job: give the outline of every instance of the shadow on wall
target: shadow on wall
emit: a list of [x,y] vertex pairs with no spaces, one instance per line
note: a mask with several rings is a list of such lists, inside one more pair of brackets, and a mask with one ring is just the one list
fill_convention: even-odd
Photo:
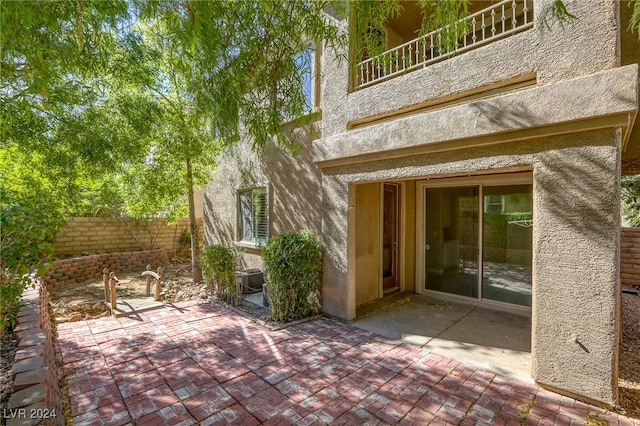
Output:
[[347,251],[348,227],[349,201],[349,187],[348,183],[341,179],[336,177],[326,177],[332,181],[329,184],[323,185],[324,197],[322,201],[323,220],[322,225],[322,239],[324,243],[325,254],[325,258],[331,259],[332,267],[338,271],[346,275],[348,267]]
[[[538,205],[553,213],[554,222],[553,226],[560,224],[589,239],[600,238],[614,242],[610,237],[612,228],[618,226],[619,208],[619,175],[616,162],[618,154],[617,139],[613,130],[599,130],[582,133],[530,140],[519,143],[509,143],[509,148],[503,152],[517,154],[531,154],[536,176],[536,187],[535,191]],[[525,104],[515,103],[507,110],[498,107],[497,101],[487,100],[473,103],[469,106],[476,110],[481,122],[485,121],[503,131],[515,130],[538,127],[548,121],[547,117],[554,112],[546,111],[544,117],[536,116]],[[479,149],[473,158],[481,158],[487,151]],[[619,94],[614,95],[623,103],[630,100]],[[563,105],[559,102],[558,109],[563,109]]]
[[223,219],[216,209],[209,197],[205,197],[204,201],[205,205],[204,226],[204,237],[206,242],[217,241],[228,245],[233,244],[235,232],[233,224]]
[[321,175],[320,169],[312,162],[312,141],[318,135],[311,129],[297,129],[295,137],[301,147],[297,153],[292,154],[278,147],[271,145],[267,147],[264,155],[266,168],[265,172],[271,185],[272,195],[272,207],[271,230],[273,234],[304,229],[311,229],[320,235],[321,227],[321,206],[322,198]]
[[[512,104],[508,110],[503,109],[502,102],[499,103],[495,100],[488,99],[480,102],[475,102],[468,105],[471,109],[475,110],[478,117],[483,118],[490,124],[489,129],[494,130],[497,126],[501,131],[516,130],[537,126],[541,124],[542,120],[538,120],[537,118],[527,106],[523,104]],[[476,130],[484,130],[480,128]]]
[[[295,136],[301,147],[295,155],[270,143],[262,152],[251,151],[250,144],[241,142],[227,148],[219,159],[219,165],[213,178],[207,187],[205,199],[204,235],[207,244],[218,244],[233,245],[237,237],[237,191],[244,188],[267,187],[269,191],[269,234],[274,235],[289,231],[297,231],[303,229],[311,229],[320,235],[321,221],[321,173],[311,159],[311,143],[315,135],[312,130],[297,130]],[[245,247],[240,260],[242,268],[261,267],[260,250]]]
[[[536,166],[537,174],[536,183],[537,205],[552,213],[554,221],[553,226],[562,226],[583,237],[583,241],[599,241],[598,250],[606,248],[613,254],[618,248],[612,232],[620,226],[620,187],[617,159],[617,146],[597,146],[599,141],[613,140],[613,131],[591,132],[592,145],[547,152],[539,155]],[[584,249],[593,250],[594,246],[590,245]]]

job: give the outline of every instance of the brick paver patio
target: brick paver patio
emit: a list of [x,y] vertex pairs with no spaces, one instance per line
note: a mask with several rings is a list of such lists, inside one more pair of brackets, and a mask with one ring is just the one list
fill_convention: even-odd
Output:
[[108,318],[58,325],[59,348],[67,376],[74,425],[162,425],[262,424],[285,425],[331,424],[342,425],[383,424],[419,425],[432,424],[552,425],[601,424],[640,425],[640,421],[615,414],[542,389],[532,383],[520,381],[470,367],[419,348],[386,339],[346,324],[323,318],[279,330],[270,330],[220,305],[207,301],[190,301],[123,318]]

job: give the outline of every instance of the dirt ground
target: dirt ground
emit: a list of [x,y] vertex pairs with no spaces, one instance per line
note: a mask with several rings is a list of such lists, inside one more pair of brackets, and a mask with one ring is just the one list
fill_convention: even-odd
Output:
[[[75,284],[70,284],[49,290],[50,298],[53,310],[53,315],[57,322],[68,321],[74,321],[111,315],[105,300],[104,285],[101,277]],[[165,302],[170,303],[198,298],[208,298],[209,294],[204,284],[194,283],[191,277],[191,268],[189,264],[176,264],[167,266],[163,273],[163,288],[161,294],[161,300]],[[116,287],[117,298],[127,298],[146,295],[146,277],[142,276],[141,271],[116,275],[119,281]],[[154,295],[155,280],[151,279],[151,295]]]

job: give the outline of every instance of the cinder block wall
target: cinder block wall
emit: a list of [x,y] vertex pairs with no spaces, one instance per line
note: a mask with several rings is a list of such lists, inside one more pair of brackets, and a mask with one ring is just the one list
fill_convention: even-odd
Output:
[[169,258],[166,250],[162,249],[154,250],[101,254],[73,258],[54,261],[52,267],[48,269],[43,278],[43,281],[47,288],[53,288],[67,284],[82,282],[86,280],[101,277],[105,267],[111,272],[119,273],[123,272],[138,271],[142,272],[149,263],[152,267],[152,270],[156,270],[160,266],[166,266],[169,262]]
[[[165,249],[170,256],[177,255],[182,248],[179,241],[181,233],[185,231],[189,232],[189,223],[188,218],[181,219],[176,225],[169,225],[165,219],[151,219],[148,225],[148,232],[143,229],[141,222],[120,218],[84,217],[70,217],[62,230],[57,233],[54,239],[55,256],[75,256],[87,254],[123,252],[156,249]],[[198,224],[202,231],[202,219],[198,218]]]
[[640,285],[640,228],[623,228],[621,230],[621,245],[620,268],[621,284],[627,286],[636,285]]

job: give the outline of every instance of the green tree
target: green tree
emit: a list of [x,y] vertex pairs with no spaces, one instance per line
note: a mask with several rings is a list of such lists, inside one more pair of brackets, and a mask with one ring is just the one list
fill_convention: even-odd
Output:
[[632,227],[640,227],[640,175],[633,175],[631,176],[623,176],[621,182],[622,214]]
[[53,252],[52,240],[55,233],[65,223],[60,200],[50,190],[50,182],[36,171],[22,167],[23,164],[37,163],[37,158],[22,158],[22,165],[13,161],[20,156],[18,152],[1,149],[0,154],[0,180],[2,187],[0,194],[0,334],[4,333],[7,328],[15,325],[19,298],[25,287],[31,283],[31,273],[38,269],[42,270],[43,265]]
[[[190,190],[202,181],[218,147],[241,139],[250,139],[257,150],[271,140],[287,148],[296,147],[281,127],[283,117],[305,117],[307,106],[300,88],[301,74],[295,59],[308,40],[322,40],[327,50],[347,47],[349,38],[341,29],[340,19],[351,9],[356,18],[355,30],[364,35],[370,22],[381,24],[403,6],[398,0],[376,2],[335,0],[183,1],[171,0],[33,1],[0,1],[0,128],[3,154],[24,161],[23,168],[40,174],[54,192],[67,200],[62,203],[67,211],[109,211],[106,207],[94,208],[92,199],[101,204],[111,191],[113,196],[123,191],[125,198],[115,197],[110,211],[120,211],[122,205],[138,214],[156,214],[179,205],[179,199],[189,199]],[[451,0],[421,0],[425,22],[422,31],[448,23],[465,12],[464,3]],[[155,188],[145,183],[153,177],[162,207],[137,205],[131,194],[134,188],[143,188],[151,195]],[[561,21],[571,13],[563,1],[556,1],[550,9],[550,18]],[[635,8],[630,25],[635,32],[640,25],[640,4],[635,0],[628,5]],[[375,39],[360,44],[359,37],[352,37],[357,48],[374,54]],[[295,120],[289,128],[309,124],[303,120]],[[25,160],[33,153],[37,161]]]

